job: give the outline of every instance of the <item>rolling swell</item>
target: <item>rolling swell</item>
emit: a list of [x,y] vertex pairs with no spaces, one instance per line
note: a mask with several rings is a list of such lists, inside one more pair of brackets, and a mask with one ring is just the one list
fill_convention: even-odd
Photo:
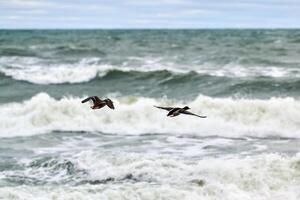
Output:
[[0,47],[0,55],[3,56],[16,56],[29,57],[33,57],[38,55],[33,51],[29,51],[31,50],[15,47],[11,47],[9,48],[1,49]]
[[55,55],[59,55],[76,56],[86,56],[93,57],[97,56],[102,57],[100,56],[105,56],[106,54],[105,52],[97,48],[92,48],[83,46],[79,47],[65,46],[58,46],[51,50],[55,52]]
[[[7,76],[3,73],[0,73],[0,87],[1,91],[0,98],[1,103],[13,101],[21,101],[29,98],[41,92],[46,92],[57,99],[67,95],[77,96],[97,94],[103,96],[113,93],[120,95],[133,95],[149,97],[166,97],[178,99],[191,99],[195,98],[200,94],[215,97],[228,97],[232,96],[254,98],[286,97],[288,96],[295,97],[299,97],[300,80],[297,78],[285,78],[259,77],[229,77],[215,76],[204,74],[200,74],[193,71],[186,73],[176,73],[166,70],[142,72],[140,71],[124,71],[115,69],[111,69],[103,74],[99,74],[87,82],[73,83],[66,83],[45,85],[35,84],[25,81],[19,81]],[[13,92],[10,88],[14,88]]]

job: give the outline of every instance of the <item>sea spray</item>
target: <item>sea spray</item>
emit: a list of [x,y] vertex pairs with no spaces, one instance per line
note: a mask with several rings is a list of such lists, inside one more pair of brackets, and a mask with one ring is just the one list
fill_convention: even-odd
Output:
[[[106,108],[99,110],[91,110],[88,105],[80,103],[81,98],[67,97],[57,100],[45,93],[41,93],[22,103],[11,103],[0,105],[1,120],[0,125],[1,129],[1,137],[23,136],[42,133],[46,133],[54,131],[95,131],[105,133],[132,134],[159,133],[182,134],[193,134],[201,136],[216,135],[233,137],[246,136],[267,137],[271,136],[284,137],[299,137],[300,123],[299,125],[300,111],[300,101],[292,98],[272,98],[267,100],[220,98],[213,98],[205,96],[200,96],[190,102],[186,102],[163,99],[158,99],[139,97],[125,97],[114,99],[116,110],[110,110]],[[207,119],[201,119],[192,116],[182,115],[175,118],[169,118],[163,110],[156,109],[153,105],[172,106],[180,106],[189,105],[195,113],[207,115]]]
[[17,190],[11,187],[1,187],[0,190],[1,197],[8,199],[28,199],[33,198],[37,195],[42,198],[49,199],[63,196],[66,199],[107,198],[113,198],[124,199],[128,198],[149,199],[157,199],[158,197],[164,199],[199,199],[199,198],[207,200],[218,199],[232,200],[247,199],[259,199],[257,200],[284,198],[295,200],[300,196],[299,189],[300,180],[299,171],[299,154],[289,158],[275,154],[266,154],[242,158],[237,157],[225,158],[206,158],[192,163],[169,158],[162,156],[146,155],[129,153],[117,155],[109,155],[96,151],[84,151],[68,157],[69,157],[67,162],[71,162],[74,169],[73,173],[66,173],[69,165],[66,164],[62,165],[61,161],[46,160],[42,161],[35,160],[26,164],[26,170],[13,172],[20,176],[11,176],[7,172],[7,180],[20,177],[36,180],[33,187],[29,184],[17,186]]

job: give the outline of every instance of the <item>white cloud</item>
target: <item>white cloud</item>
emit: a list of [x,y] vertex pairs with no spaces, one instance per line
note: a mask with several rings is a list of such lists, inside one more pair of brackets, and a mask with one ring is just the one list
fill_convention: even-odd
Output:
[[156,22],[155,20],[145,19],[136,19],[134,20],[130,20],[129,23],[143,25],[147,25],[152,24]]
[[48,0],[0,0],[0,10],[2,6],[3,7],[10,10],[17,11],[24,14],[30,14],[30,12],[34,14],[43,13],[52,11],[71,10],[82,11],[80,12],[91,11],[111,12],[115,9],[112,7],[107,5],[95,4],[87,4],[83,2],[84,3],[63,2],[64,1],[56,2]]
[[49,8],[50,7],[55,7],[59,5],[56,3],[44,0],[0,0],[0,5],[3,5],[7,7],[24,8],[36,8],[45,7]]
[[86,10],[93,11],[110,12],[114,11],[115,9],[113,7],[109,6],[99,5],[95,4],[91,5],[83,4],[85,5],[77,4],[64,4],[59,7],[59,9],[74,9],[82,11],[88,11]]
[[149,5],[153,6],[160,5],[185,5],[190,3],[190,1],[186,0],[127,0],[127,4],[132,5],[136,5],[145,6]]
[[214,14],[218,12],[214,11],[201,9],[191,9],[189,10],[183,10],[175,12],[167,12],[159,13],[155,15],[158,18],[177,18],[188,17],[201,16],[210,14]]
[[0,19],[3,20],[7,21],[10,20],[14,20],[12,21],[23,19],[23,17],[22,16],[14,15],[11,15],[7,16],[0,16]]
[[74,26],[79,27],[127,27],[131,28],[138,27],[203,27],[245,27],[284,26],[299,27],[299,16],[300,0],[266,0],[263,2],[259,0],[114,0],[110,1],[106,0],[78,0],[74,1],[70,0],[0,0],[0,27],[21,27],[25,26],[30,27],[70,27]]
[[33,9],[31,10],[20,10],[16,12],[17,14],[24,15],[44,15],[50,13],[46,10],[37,9]]
[[63,16],[65,17],[59,16],[46,16],[41,18],[37,18],[32,16],[12,15],[6,15],[4,16],[0,16],[0,20],[8,20],[13,21],[20,20],[24,20],[32,22],[36,22],[51,21],[85,21],[90,19],[82,17],[74,16]]

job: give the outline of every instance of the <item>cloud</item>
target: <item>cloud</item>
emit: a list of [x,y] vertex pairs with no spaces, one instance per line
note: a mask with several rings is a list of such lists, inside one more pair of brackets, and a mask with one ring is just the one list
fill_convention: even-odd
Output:
[[30,10],[22,10],[15,12],[17,13],[24,16],[25,15],[42,15],[49,14],[49,11],[40,9],[34,9]]
[[84,11],[96,11],[107,12],[111,12],[115,10],[112,6],[98,5],[82,4],[84,5],[80,4],[76,4],[72,3],[73,4],[69,4],[61,5],[60,9],[74,9]]
[[23,17],[22,16],[14,15],[10,15],[8,16],[0,16],[1,21],[2,20],[6,20],[4,21],[9,20],[14,20],[12,21],[23,19]]
[[207,15],[214,14],[218,13],[218,12],[210,10],[198,9],[192,9],[188,10],[180,10],[176,12],[165,12],[159,13],[154,16],[157,18],[180,18],[193,17],[197,17]]
[[[151,28],[171,28],[178,28],[235,27],[300,27],[300,21],[296,19],[300,17],[300,0],[266,0],[263,2],[259,0],[156,0],[58,0],[0,0],[0,27],[37,27],[55,27],[59,28],[70,27],[90,27],[101,28],[105,27],[116,28],[132,28],[136,27]],[[5,22],[5,18],[9,23]]]
[[53,9],[57,10],[70,9],[79,9],[83,11],[86,10],[98,10],[105,11],[114,10],[111,6],[99,4],[91,4],[83,2],[84,3],[69,2],[63,1],[55,2],[57,1],[43,0],[0,0],[0,9],[2,7],[1,6],[10,7],[8,8],[14,9],[14,8],[19,10],[22,9],[35,9],[42,8],[46,10],[50,10]]
[[131,5],[148,6],[171,5],[186,5],[190,3],[190,1],[188,0],[127,0],[126,4]]
[[33,8],[48,7],[46,8],[52,7],[56,7],[60,4],[57,4],[57,3],[44,0],[0,0],[0,5],[13,8]]

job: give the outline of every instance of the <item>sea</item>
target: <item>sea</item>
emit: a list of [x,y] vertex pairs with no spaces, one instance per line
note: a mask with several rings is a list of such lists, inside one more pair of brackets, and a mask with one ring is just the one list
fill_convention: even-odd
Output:
[[[142,30],[0,30],[0,200],[176,200],[300,200],[300,29],[252,29]],[[112,99],[116,109],[103,108],[93,111],[88,103],[82,104],[80,100],[93,95]],[[203,118],[187,115],[167,118],[167,112],[153,106],[181,107],[190,106],[190,111],[208,118]]]

